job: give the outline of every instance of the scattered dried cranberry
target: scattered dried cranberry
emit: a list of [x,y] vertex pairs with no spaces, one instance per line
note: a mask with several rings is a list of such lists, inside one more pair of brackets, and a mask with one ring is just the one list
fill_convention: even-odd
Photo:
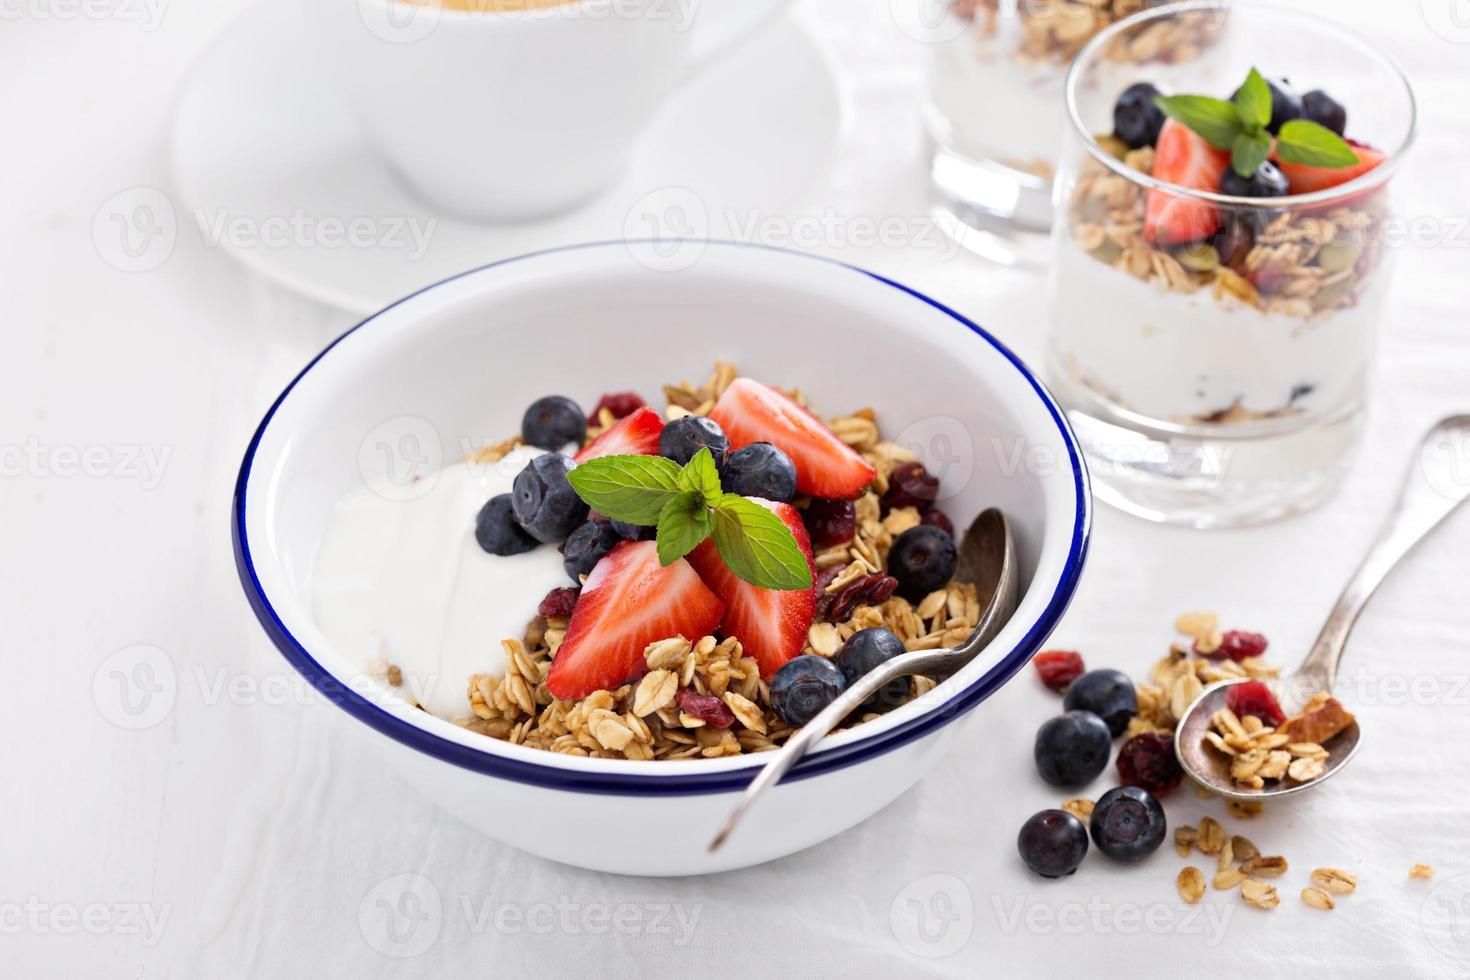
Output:
[[931,506],[921,513],[921,524],[937,527],[946,532],[953,538],[955,534],[954,527],[948,516],[936,506]]
[[922,511],[931,506],[938,496],[939,480],[926,472],[922,463],[910,462],[897,466],[890,475],[888,489],[881,498],[881,509],[884,514],[895,508],[915,507]]
[[1225,705],[1241,719],[1252,714],[1269,726],[1278,726],[1285,720],[1285,716],[1277,700],[1265,683],[1259,680],[1252,680],[1231,686],[1226,690]]
[[819,550],[845,543],[853,539],[856,532],[855,506],[852,501],[813,499],[803,513],[803,520],[811,537],[813,547]]
[[702,720],[708,725],[715,728],[728,728],[735,722],[734,715],[721,699],[712,695],[700,695],[688,687],[677,690],[676,701],[681,711]]
[[571,615],[580,595],[580,589],[573,587],[553,588],[541,601],[537,610],[539,615],[549,618],[565,618]]
[[1141,787],[1157,797],[1162,797],[1176,788],[1182,781],[1184,775],[1174,752],[1172,736],[1156,733],[1142,733],[1127,740],[1121,749],[1116,763],[1122,785]]
[[876,606],[890,598],[898,587],[898,579],[880,573],[859,577],[833,594],[819,593],[817,613],[817,618],[834,623],[845,622],[851,615],[853,610],[862,605]]
[[647,403],[635,392],[628,391],[606,394],[602,395],[597,405],[588,417],[588,424],[597,424],[601,410],[606,407],[616,419],[620,419],[629,415]]
[[1079,652],[1054,650],[1038,653],[1032,660],[1044,685],[1059,693],[1064,692],[1070,683],[1085,672],[1085,665]]
[[1218,654],[1237,662],[1262,655],[1268,647],[1268,640],[1263,634],[1245,631],[1232,630],[1224,632]]

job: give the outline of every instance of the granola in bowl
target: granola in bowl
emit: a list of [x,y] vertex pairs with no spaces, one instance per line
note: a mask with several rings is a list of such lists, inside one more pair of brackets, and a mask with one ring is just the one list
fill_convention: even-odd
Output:
[[[509,488],[459,515],[474,520],[478,564],[501,563],[543,591],[536,602],[517,590],[522,626],[474,638],[476,665],[459,677],[465,711],[419,703],[486,737],[567,755],[642,761],[712,758],[774,749],[856,677],[898,652],[955,645],[969,636],[982,614],[974,587],[953,579],[956,554],[951,520],[937,505],[939,486],[908,449],[883,439],[873,408],[824,421],[809,410],[800,391],[777,391],[719,363],[704,385],[666,385],[662,411],[630,392],[605,395],[589,416],[566,397],[541,398],[527,410],[521,434],[469,453],[465,466],[519,468]],[[847,727],[863,723],[930,691],[934,681],[914,676],[887,686],[848,721]],[[383,677],[414,697],[391,649],[386,651]],[[560,580],[545,586],[549,563],[561,567]],[[533,576],[518,563],[537,560]]]

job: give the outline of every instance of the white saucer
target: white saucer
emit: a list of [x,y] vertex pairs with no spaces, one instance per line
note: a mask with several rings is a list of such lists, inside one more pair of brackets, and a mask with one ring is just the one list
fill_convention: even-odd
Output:
[[711,238],[736,238],[757,219],[782,213],[829,171],[848,119],[847,102],[825,52],[794,22],[780,21],[672,99],[649,129],[626,177],[591,205],[553,219],[512,225],[487,224],[448,216],[414,198],[379,157],[324,83],[304,48],[293,4],[264,3],[251,6],[203,56],[185,82],[173,115],[171,153],[181,233],[223,248],[253,270],[304,295],[355,312],[370,313],[430,283],[494,260],[571,242],[652,237],[706,224]]

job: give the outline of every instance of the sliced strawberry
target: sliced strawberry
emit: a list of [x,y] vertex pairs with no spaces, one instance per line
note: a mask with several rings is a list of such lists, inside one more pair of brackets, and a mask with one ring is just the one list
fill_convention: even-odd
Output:
[[[1217,148],[1177,121],[1170,120],[1165,123],[1158,140],[1152,175],[1159,180],[1197,190],[1216,192],[1230,160],[1230,152]],[[1212,235],[1221,225],[1219,213],[1213,204],[1155,189],[1148,192],[1145,220],[1145,237],[1149,242],[1166,246],[1198,241]]]
[[1327,168],[1282,162],[1278,164],[1283,173],[1287,177],[1291,192],[1295,194],[1306,194],[1324,190],[1347,183],[1360,177],[1381,165],[1388,158],[1383,152],[1368,146],[1354,145],[1353,149],[1359,159],[1357,164],[1341,168]]
[[797,471],[798,493],[831,499],[853,499],[876,478],[876,472],[870,464],[840,440],[826,425],[785,395],[748,378],[739,378],[732,383],[709,414],[721,427],[730,440],[732,451],[756,442],[769,442],[781,449],[792,459]]
[[[721,559],[712,540],[706,540],[691,553],[688,559],[703,580],[726,605],[721,624],[722,635],[738,637],[747,655],[759,662],[762,676],[768,678],[785,663],[801,653],[815,615],[816,587],[787,591],[762,589],[737,577]],[[775,513],[791,531],[816,576],[809,538],[798,511],[788,504],[750,498]]]
[[645,406],[640,408],[618,421],[575,455],[574,459],[578,464],[600,457],[614,455],[657,455],[659,446],[659,437],[664,425],[662,419],[654,409]]
[[687,561],[681,559],[666,568],[660,565],[654,541],[618,543],[592,570],[575,605],[565,638],[554,658],[546,683],[554,697],[573,701],[601,690],[612,690],[645,673],[644,649],[652,642],[680,635],[695,641],[717,629],[725,607],[705,585]]

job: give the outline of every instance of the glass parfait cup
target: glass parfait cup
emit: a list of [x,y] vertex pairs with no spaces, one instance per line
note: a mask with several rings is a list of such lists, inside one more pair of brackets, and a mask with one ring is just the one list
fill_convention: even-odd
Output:
[[[1382,314],[1391,266],[1389,184],[1414,136],[1416,102],[1402,69],[1369,42],[1320,18],[1258,4],[1197,0],[1143,11],[1097,35],[1076,59],[1067,82],[1069,126],[1059,169],[1049,288],[1047,374],[1087,453],[1099,499],[1146,519],[1203,528],[1249,525],[1312,507],[1339,487],[1361,435],[1379,320]],[[1110,136],[1115,98],[1132,83],[1150,81],[1166,92],[1229,96],[1252,69],[1332,94],[1347,110],[1346,138],[1361,142],[1360,160],[1375,148],[1387,158],[1373,169],[1329,187],[1312,172],[1285,169],[1303,192],[1272,198],[1234,197],[1164,182],[1153,177],[1154,148],[1129,149]],[[1211,39],[1189,60],[1169,63],[1136,56],[1136,38],[1161,29],[1195,32],[1203,22],[1213,24]],[[1150,210],[1157,222],[1171,222],[1185,240],[1165,245],[1150,231]]]
[[[947,233],[976,251],[1007,262],[1013,258],[1045,260],[1045,237],[1052,227],[1052,182],[1063,145],[1065,117],[1065,77],[1074,58],[1095,35],[1113,23],[1165,0],[921,0],[926,6],[924,21],[929,26],[928,93],[925,115],[931,150],[931,180],[938,199],[937,214]],[[1193,52],[1183,48],[1158,54],[1190,58]],[[1008,255],[996,255],[997,242],[1009,244]]]

